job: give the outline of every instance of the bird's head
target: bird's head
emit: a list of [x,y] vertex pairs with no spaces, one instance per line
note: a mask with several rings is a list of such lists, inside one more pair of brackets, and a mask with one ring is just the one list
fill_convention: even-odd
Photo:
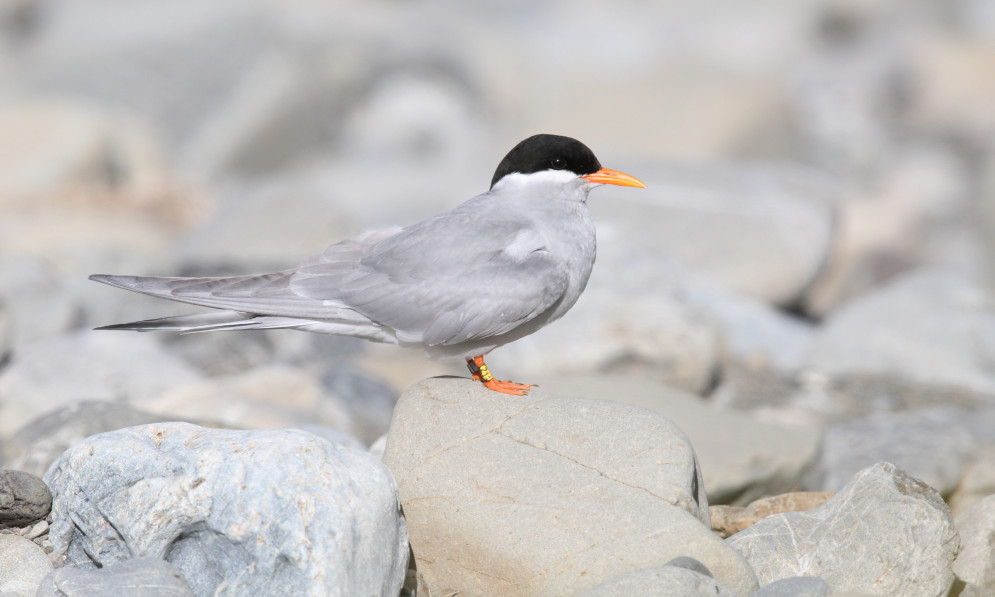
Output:
[[590,149],[578,140],[569,137],[547,134],[538,134],[521,141],[501,161],[491,181],[491,189],[503,184],[557,184],[575,186],[588,190],[596,185],[605,184],[645,188],[645,184],[630,175],[603,167]]

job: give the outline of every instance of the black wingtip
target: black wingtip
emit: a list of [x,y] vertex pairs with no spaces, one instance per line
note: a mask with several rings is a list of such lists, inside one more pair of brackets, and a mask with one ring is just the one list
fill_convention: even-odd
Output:
[[88,280],[114,286],[116,285],[112,280],[118,276],[103,274],[95,274],[88,276]]
[[105,331],[109,330],[114,331],[144,331],[134,327],[130,327],[134,324],[112,324],[93,328],[93,331]]

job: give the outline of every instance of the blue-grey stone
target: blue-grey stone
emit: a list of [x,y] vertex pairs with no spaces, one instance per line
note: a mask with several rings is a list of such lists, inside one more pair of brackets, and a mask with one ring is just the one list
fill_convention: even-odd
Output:
[[407,529],[401,516],[393,479],[383,463],[364,451],[348,448],[299,430],[244,431],[209,429],[183,423],[160,423],[129,428],[92,436],[64,453],[45,476],[54,496],[51,538],[55,551],[67,555],[67,565],[94,568],[144,556],[165,559],[180,570],[195,595],[379,595],[396,597],[404,579],[408,553]]

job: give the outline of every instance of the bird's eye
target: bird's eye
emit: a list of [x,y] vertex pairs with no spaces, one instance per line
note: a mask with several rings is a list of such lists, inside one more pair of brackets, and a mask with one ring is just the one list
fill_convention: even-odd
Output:
[[562,158],[553,158],[550,163],[553,169],[565,169],[567,166],[566,160]]

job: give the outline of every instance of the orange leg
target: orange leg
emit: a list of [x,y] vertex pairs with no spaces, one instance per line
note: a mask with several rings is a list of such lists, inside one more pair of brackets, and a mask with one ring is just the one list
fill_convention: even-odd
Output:
[[467,365],[475,381],[481,381],[486,388],[502,393],[522,396],[525,395],[532,386],[528,384],[520,384],[508,381],[495,380],[484,363],[483,356],[478,356],[467,360]]

